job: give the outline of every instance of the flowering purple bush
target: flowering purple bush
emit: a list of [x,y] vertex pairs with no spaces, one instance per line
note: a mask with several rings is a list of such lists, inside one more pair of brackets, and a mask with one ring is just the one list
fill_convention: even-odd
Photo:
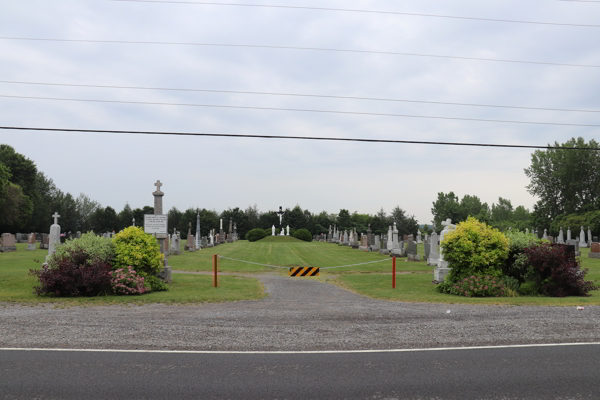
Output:
[[453,283],[451,282],[444,282],[436,286],[436,290],[442,293],[446,293],[469,297],[500,297],[505,296],[505,286],[501,278],[489,276],[479,276],[473,275]]
[[114,293],[120,295],[128,295],[143,294],[149,290],[144,285],[144,278],[138,275],[131,265],[126,268],[119,268],[111,273],[111,285]]
[[46,295],[61,297],[92,296],[104,295],[111,292],[110,275],[111,265],[105,262],[97,261],[91,263],[87,263],[87,254],[82,250],[77,250],[71,254],[62,256],[55,259],[52,265],[45,265],[39,270],[30,270],[30,275],[34,276],[39,279],[39,285],[34,287],[34,293],[39,296]]

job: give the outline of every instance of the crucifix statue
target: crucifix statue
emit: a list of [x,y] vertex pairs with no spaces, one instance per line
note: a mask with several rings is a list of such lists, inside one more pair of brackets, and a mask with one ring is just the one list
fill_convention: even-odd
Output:
[[156,187],[157,188],[156,193],[160,193],[161,192],[160,189],[162,185],[163,187],[163,184],[159,181],[161,180],[156,180],[158,181],[154,184]]
[[52,214],[52,216],[54,219],[54,223],[55,225],[58,224],[58,219],[60,216],[56,211],[53,216]]
[[282,206],[280,206],[279,209],[280,210],[276,213],[279,217],[280,223],[280,228],[282,224],[282,218],[285,213],[286,212],[282,210]]

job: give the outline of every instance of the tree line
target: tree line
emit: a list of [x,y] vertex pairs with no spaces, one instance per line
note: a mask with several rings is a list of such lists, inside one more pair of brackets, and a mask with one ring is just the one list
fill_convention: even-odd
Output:
[[[474,195],[466,195],[460,198],[453,192],[439,193],[432,206],[433,226],[419,225],[414,216],[397,206],[389,214],[383,209],[373,215],[341,209],[338,213],[313,213],[298,206],[285,209],[282,224],[293,229],[307,229],[314,235],[328,232],[330,226],[336,225],[341,230],[355,229],[359,232],[366,232],[369,225],[375,234],[385,234],[395,221],[400,234],[415,234],[420,227],[422,233],[430,233],[434,228],[438,233],[442,228],[441,222],[449,218],[455,223],[461,222],[472,216],[502,230],[534,228],[539,230],[548,229],[550,234],[556,235],[560,227],[590,226],[593,232],[600,232],[600,153],[597,142],[593,139],[586,143],[583,138],[574,138],[562,144],[554,143],[555,149],[536,150],[531,157],[531,166],[524,171],[530,180],[527,190],[539,199],[531,212],[521,205],[514,208],[510,200],[501,197],[490,206]],[[60,224],[63,232],[90,231],[100,232],[119,231],[132,224],[134,217],[137,225],[143,225],[143,214],[153,214],[153,206],[132,209],[127,203],[119,213],[110,206],[103,206],[83,193],[76,197],[57,188],[53,181],[37,168],[34,162],[5,144],[0,144],[0,232],[47,232],[53,221],[51,216],[55,211],[61,215]],[[190,209],[181,211],[174,207],[168,211],[170,233],[175,229],[186,236],[190,224],[195,235],[197,213],[201,218],[201,235],[206,236],[210,229],[219,229],[219,219],[224,219],[224,230],[228,231],[229,218],[236,222],[238,234],[242,237],[253,228],[269,229],[274,225],[279,228],[279,218],[276,211],[260,212],[255,205],[242,209],[237,207],[220,212],[204,209]],[[588,150],[567,150],[574,147]]]

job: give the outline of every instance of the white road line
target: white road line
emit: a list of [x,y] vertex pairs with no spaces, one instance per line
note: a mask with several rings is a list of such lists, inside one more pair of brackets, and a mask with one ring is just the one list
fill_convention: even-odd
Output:
[[175,350],[130,350],[108,349],[69,349],[59,348],[55,349],[49,348],[0,348],[0,351],[35,351],[58,352],[88,352],[121,353],[147,353],[170,354],[267,354],[345,354],[368,353],[390,353],[413,352],[437,351],[475,350],[498,349],[521,348],[550,347],[579,346],[590,345],[600,345],[600,342],[586,342],[584,343],[567,343],[545,344],[508,345],[494,346],[451,347],[445,348],[396,349],[378,350],[351,350],[297,351],[197,351]]

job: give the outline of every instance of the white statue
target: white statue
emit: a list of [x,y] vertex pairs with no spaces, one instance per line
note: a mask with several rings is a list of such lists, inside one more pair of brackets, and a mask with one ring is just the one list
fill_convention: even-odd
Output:
[[275,231],[276,229],[274,224],[272,227],[272,236],[275,236]]
[[288,224],[287,226],[287,235],[285,236],[290,236],[290,228]]
[[443,268],[447,267],[447,262],[444,260],[443,255],[443,250],[441,245],[444,239],[446,234],[455,229],[456,229],[456,225],[453,225],[451,219],[447,219],[446,221],[442,222],[442,226],[444,226],[444,228],[441,233],[440,236],[440,241],[439,256],[438,267],[443,267]]

